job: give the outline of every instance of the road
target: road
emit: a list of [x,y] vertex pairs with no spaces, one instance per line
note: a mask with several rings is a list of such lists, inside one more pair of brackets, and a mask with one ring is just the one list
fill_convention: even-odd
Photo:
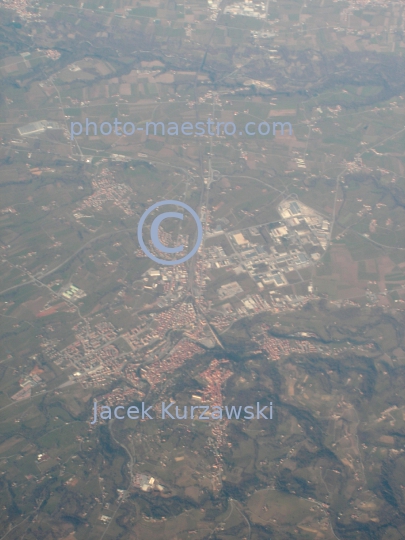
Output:
[[40,272],[30,278],[30,280],[8,288],[2,291],[0,291],[0,295],[5,294],[10,291],[15,290],[25,285],[39,281],[39,278],[43,279],[43,278],[47,277],[57,271],[70,261],[73,259],[95,241],[117,234],[121,233],[137,231],[137,228],[127,228],[102,234],[88,241],[75,252],[66,259],[60,264],[51,270],[44,273]]

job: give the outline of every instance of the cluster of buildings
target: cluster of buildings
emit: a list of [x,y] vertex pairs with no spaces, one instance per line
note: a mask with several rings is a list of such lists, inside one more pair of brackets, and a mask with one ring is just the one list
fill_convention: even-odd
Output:
[[59,339],[50,339],[39,336],[42,341],[41,345],[45,355],[51,359],[62,369],[74,367],[75,371],[68,377],[73,381],[78,379],[85,388],[97,386],[103,386],[113,379],[124,374],[133,387],[137,389],[137,395],[145,384],[139,378],[137,374],[138,363],[134,360],[134,355],[129,353],[121,353],[113,342],[119,337],[119,333],[109,321],[96,324],[92,330],[84,324],[80,323],[74,327],[76,341],[62,350],[58,349]]
[[233,281],[225,284],[218,289],[218,296],[220,300],[224,300],[224,299],[232,297],[240,293],[244,292],[242,288],[238,282],[237,281]]
[[205,325],[201,325],[201,321],[197,317],[194,307],[191,303],[183,302],[181,304],[161,313],[154,317],[154,325],[156,326],[154,335],[159,339],[163,339],[168,330],[178,330],[182,329],[187,330],[188,335],[199,336],[201,330]]
[[[330,234],[330,222],[324,217],[299,201],[286,200],[277,208],[283,220],[226,233],[224,233],[232,250],[232,255],[227,255],[223,245],[215,245],[206,249],[204,263],[207,269],[232,269],[236,275],[247,272],[256,283],[260,291],[267,287],[280,288],[288,284],[288,274],[312,265],[322,256],[328,245]],[[218,291],[219,298],[223,299],[242,292],[241,288],[236,281],[222,286]]]
[[222,388],[228,379],[233,375],[232,371],[226,368],[227,364],[229,367],[229,360],[224,360],[220,361],[214,358],[211,362],[207,370],[201,373],[200,377],[205,380],[207,384],[203,391],[201,399],[202,401],[212,403],[213,405],[222,406],[223,402]]
[[[193,395],[194,400],[212,404],[212,405],[223,407],[223,395],[222,391],[227,380],[234,374],[228,367],[230,362],[226,360],[219,361],[218,359],[213,359],[207,369],[199,375],[207,383],[201,395]],[[207,441],[207,445],[214,455],[214,462],[212,466],[212,487],[214,492],[220,491],[222,484],[222,479],[224,467],[221,449],[227,442],[226,434],[226,430],[229,420],[225,419],[221,421],[215,421],[211,427],[212,437],[208,437]]]
[[109,342],[115,340],[119,333],[110,322],[104,322],[96,324],[92,330],[82,323],[80,323],[74,327],[76,341],[67,347],[59,351],[52,351],[52,347],[53,343],[45,343],[47,355],[54,359],[55,363],[63,368],[73,364],[78,368],[82,368],[86,371],[90,371],[97,368],[98,364],[96,360],[96,355],[100,354],[107,359],[107,358],[116,356],[115,352],[110,347]]
[[[91,387],[95,384],[103,385],[114,374],[119,374],[127,360],[127,357],[120,357],[118,349],[112,344],[110,344],[103,347],[89,357],[86,356],[82,365],[86,372],[87,378],[82,383],[84,387]],[[76,376],[81,376],[81,372],[77,372]]]
[[118,387],[110,392],[98,397],[98,402],[102,402],[106,406],[112,407],[128,403],[139,395],[135,389],[128,387]]
[[218,332],[222,332],[226,330],[234,322],[239,319],[240,315],[232,306],[232,305],[228,303],[221,306],[223,315],[217,315],[211,316],[210,322],[213,324]]
[[30,0],[4,0],[4,5],[8,8],[13,10],[24,20],[29,20],[38,19],[39,14],[30,9]]
[[42,379],[39,375],[44,372],[37,365],[29,374],[21,378],[19,381],[21,388],[18,392],[11,397],[14,401],[19,401],[27,398],[31,396],[31,389],[42,383]]
[[20,136],[24,137],[33,135],[37,135],[43,133],[47,130],[56,129],[62,129],[62,126],[58,122],[45,120],[40,120],[33,122],[29,123],[17,129],[20,135]]
[[208,6],[211,12],[211,17],[209,17],[213,20],[216,20],[218,16],[220,9],[219,4],[220,6],[220,0],[208,0]]
[[349,162],[350,161],[343,160],[343,164],[348,172],[349,173],[354,173],[362,171],[365,172],[370,172],[373,170],[372,169],[365,166],[362,159],[361,155],[356,155],[353,161]]
[[[147,383],[153,388],[166,381],[168,377],[194,355],[204,351],[199,345],[213,338],[208,322],[221,333],[238,319],[265,311],[276,313],[299,308],[307,301],[307,297],[285,292],[280,288],[288,283],[288,273],[313,264],[326,246],[330,225],[326,219],[299,201],[286,200],[279,205],[280,221],[222,234],[229,241],[229,250],[220,245],[214,245],[200,252],[195,268],[195,285],[200,291],[195,300],[202,315],[198,316],[191,302],[178,301],[186,288],[188,277],[186,265],[151,268],[143,275],[143,288],[159,294],[152,305],[160,308],[174,305],[160,312],[141,315],[141,324],[120,336],[131,346],[132,354],[121,353],[114,342],[120,335],[111,323],[104,322],[93,327],[80,323],[74,328],[76,341],[61,351],[57,351],[57,341],[44,339],[44,348],[62,369],[73,365],[76,370],[72,378],[80,378],[85,386],[101,385],[118,374],[126,376],[129,384],[141,394]],[[95,194],[85,200],[84,205],[100,208],[107,199],[119,204],[129,205],[132,194],[125,185],[116,184],[108,168],[103,170],[94,182]],[[220,270],[225,267],[234,273],[236,279],[220,287],[217,292],[219,302],[205,299],[205,292],[211,269]],[[288,353],[289,341],[263,339],[263,347],[274,359]],[[258,291],[247,294],[238,279],[239,274],[248,274],[257,285]],[[172,330],[182,330],[184,336],[171,351],[166,336]],[[63,294],[74,300],[82,291],[73,285]],[[301,341],[297,346],[301,352],[312,352],[313,343]],[[221,390],[211,381],[207,392],[213,396]],[[213,225],[209,212],[205,212],[205,221],[208,228]],[[171,238],[161,237],[162,242],[169,243]],[[215,375],[221,377],[221,369]],[[223,303],[229,297],[229,302]]]
[[166,488],[160,484],[153,476],[141,473],[135,473],[132,484],[135,488],[139,489],[145,492],[150,492],[156,490],[162,493]]
[[354,350],[356,354],[368,354],[375,351],[375,347],[373,343],[368,343],[354,346],[350,344],[329,345],[319,342],[301,338],[319,338],[316,334],[305,332],[298,332],[291,335],[291,339],[285,338],[278,338],[268,334],[271,329],[268,325],[264,324],[258,328],[258,333],[252,336],[252,341],[258,344],[260,349],[268,354],[269,359],[275,361],[294,353],[301,354],[319,353],[323,356],[338,356]]
[[196,325],[197,320],[193,305],[190,303],[182,303],[179,305],[171,308],[156,315],[150,320],[153,324],[146,326],[146,324],[133,329],[122,336],[129,344],[134,351],[147,346],[151,344],[155,341],[162,340],[169,330],[173,330],[187,328],[190,332]]
[[262,349],[268,353],[271,360],[278,360],[283,356],[287,356],[293,353],[304,354],[319,352],[319,348],[312,342],[305,340],[296,340],[280,339],[263,334],[259,342]]
[[130,346],[133,351],[148,344],[149,343],[148,339],[145,343],[144,338],[139,339],[137,336],[145,330],[146,323],[144,323],[134,328],[122,335],[122,337]]
[[268,302],[264,298],[258,294],[249,295],[242,299],[242,302],[247,311],[257,313],[264,311],[270,311],[270,306]]
[[[173,266],[161,266],[160,269],[156,269],[152,268],[143,274],[145,283],[144,288],[146,290],[151,290],[156,289],[160,284],[165,296],[183,290],[187,284],[188,278],[187,270],[184,264],[180,264]],[[166,259],[168,257],[155,249],[150,242],[149,248],[152,253],[158,257]],[[146,257],[145,253],[140,248],[136,252],[136,257]],[[160,241],[168,246],[172,245],[172,241],[165,241],[160,235]],[[178,244],[186,245],[183,238],[179,236]],[[167,304],[163,303],[161,307]],[[179,253],[179,257],[183,256]],[[147,281],[151,279],[151,283]]]
[[177,290],[182,290],[187,285],[188,277],[188,273],[186,268],[184,264],[180,264],[180,265],[173,267],[166,266],[165,268],[161,269],[161,276],[163,288],[163,292],[168,294],[176,291]]
[[51,59],[55,61],[59,59],[61,57],[61,53],[58,51],[53,49],[49,49],[45,51],[44,51],[46,56]]
[[[103,386],[109,380],[123,375],[131,386],[130,394],[142,395],[147,382],[153,387],[165,381],[167,376],[180,367],[197,353],[202,353],[203,349],[190,340],[200,340],[207,337],[207,325],[205,321],[197,319],[193,304],[184,303],[155,315],[143,315],[146,320],[137,327],[121,335],[110,322],[97,323],[92,329],[81,322],[74,327],[76,341],[62,350],[58,350],[59,341],[55,339],[47,339],[41,336],[44,353],[63,369],[73,366],[76,370],[70,378],[74,380],[80,380],[84,387]],[[174,329],[185,330],[187,338],[181,340],[170,352],[167,357],[168,348],[165,338],[167,332]],[[120,353],[114,341],[121,336],[129,345],[134,353]],[[112,404],[123,402],[116,400],[120,397],[114,393],[104,398]],[[141,369],[141,377],[138,370],[142,362],[148,359],[148,366]],[[146,353],[142,354],[141,349],[149,347]]]
[[[299,201],[291,201],[287,200],[280,205],[278,209],[280,214],[284,219],[288,234],[294,235],[298,236],[304,252],[311,256],[313,260],[318,260],[319,257],[315,254],[321,254],[325,251],[329,241],[330,235],[330,223],[325,217]],[[313,249],[320,246],[323,249]]]
[[149,365],[145,368],[141,368],[141,372],[143,376],[153,388],[167,380],[171,373],[172,373],[179,368],[188,360],[198,353],[204,353],[203,349],[188,339],[181,339],[177,345],[173,349],[169,355],[161,360],[158,360]]
[[70,286],[66,291],[62,293],[62,296],[69,300],[77,300],[82,298],[86,296],[85,292],[79,288],[73,285],[70,285]]
[[130,187],[123,183],[119,183],[115,180],[113,175],[110,170],[104,168],[97,177],[93,178],[92,181],[93,194],[83,200],[75,212],[74,217],[78,220],[84,217],[90,217],[80,214],[80,211],[90,208],[100,211],[102,210],[103,204],[109,201],[122,210],[125,214],[130,216],[134,215],[134,211],[131,206],[131,198],[135,195]]
[[[212,305],[202,305],[202,308],[209,318],[211,324],[213,324],[218,332],[223,332],[237,320],[246,317],[262,312],[266,312],[277,313],[300,309],[308,300],[307,296],[288,294],[282,294],[273,290],[268,296],[266,300],[262,294],[252,294],[241,297],[236,306],[229,303],[223,304],[212,310]],[[221,311],[222,315],[217,315],[218,311]]]
[[18,213],[16,209],[12,207],[7,207],[0,210],[0,214],[10,213],[18,215]]
[[265,2],[258,2],[251,0],[244,0],[244,2],[234,3],[230,4],[225,8],[224,13],[233,16],[237,15],[257,18],[262,19],[266,19],[266,6]]

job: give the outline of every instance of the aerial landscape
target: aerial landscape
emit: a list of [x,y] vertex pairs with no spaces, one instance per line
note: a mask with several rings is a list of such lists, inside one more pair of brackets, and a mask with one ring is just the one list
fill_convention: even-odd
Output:
[[70,1],[0,0],[0,540],[400,540],[405,538],[405,2],[389,0],[98,0]]

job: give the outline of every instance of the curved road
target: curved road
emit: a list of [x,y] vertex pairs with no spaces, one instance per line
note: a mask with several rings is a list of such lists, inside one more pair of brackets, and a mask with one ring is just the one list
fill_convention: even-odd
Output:
[[94,242],[100,239],[120,233],[124,232],[137,231],[137,228],[129,228],[105,233],[88,241],[80,248],[59,265],[51,270],[45,273],[39,273],[37,274],[27,281],[11,287],[2,291],[0,291],[0,295],[4,294],[12,290],[14,290],[31,283],[36,283],[34,282],[38,280],[47,277],[61,268],[67,263],[74,258],[85,249]]

